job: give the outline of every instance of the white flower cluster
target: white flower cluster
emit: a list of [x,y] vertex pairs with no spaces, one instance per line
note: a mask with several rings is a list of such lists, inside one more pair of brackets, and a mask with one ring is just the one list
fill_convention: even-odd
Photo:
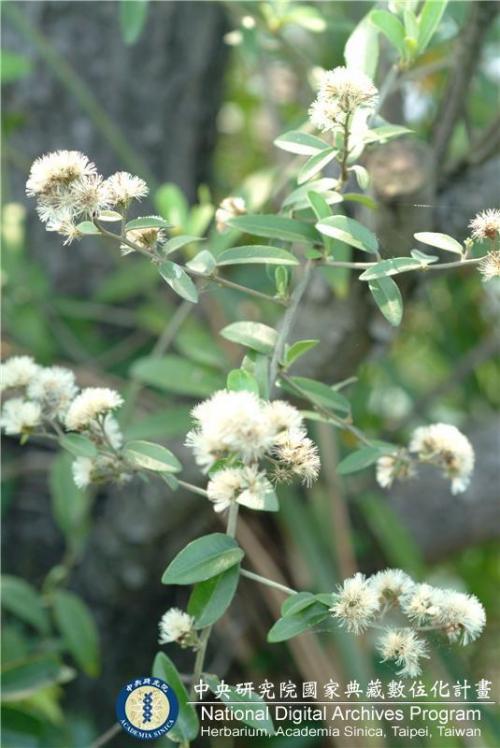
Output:
[[475,457],[473,448],[468,439],[453,425],[441,423],[417,428],[413,433],[407,450],[403,449],[394,454],[385,455],[378,459],[376,467],[376,474],[377,482],[384,488],[391,487],[395,479],[404,479],[412,477],[416,474],[414,459],[424,463],[430,463],[440,468],[444,476],[451,481],[451,490],[453,494],[463,493],[469,486],[474,467]]
[[59,437],[65,431],[76,431],[91,439],[100,452],[95,458],[77,457],[73,463],[73,476],[77,486],[84,488],[92,482],[114,479],[121,481],[131,478],[114,452],[122,446],[123,438],[118,424],[111,412],[122,405],[122,397],[115,391],[109,388],[89,387],[79,391],[73,372],[66,368],[57,366],[45,367],[38,365],[30,356],[15,356],[0,364],[0,376],[1,390],[10,396],[3,404],[0,416],[0,425],[7,435],[18,435],[25,439],[33,434],[53,433]]
[[358,635],[373,625],[380,629],[380,622],[386,615],[404,617],[404,625],[388,626],[377,642],[377,646],[384,660],[393,660],[400,669],[397,673],[402,676],[415,677],[421,673],[420,660],[429,656],[426,642],[418,635],[431,630],[443,633],[450,642],[459,642],[465,646],[479,637],[485,625],[486,619],[484,608],[475,596],[414,582],[406,573],[398,569],[387,569],[368,578],[360,573],[344,581],[329,612],[349,631]]
[[159,644],[166,644],[176,642],[182,647],[191,647],[196,649],[199,643],[198,637],[194,628],[194,618],[187,613],[177,608],[170,608],[162,617],[159,623]]
[[351,122],[353,117],[356,113],[363,112],[364,117],[375,109],[378,98],[378,91],[371,79],[362,72],[342,67],[338,67],[330,71],[325,71],[321,77],[317,97],[309,109],[309,114],[312,124],[323,132],[335,131],[339,126],[343,126],[348,116]]
[[[266,494],[272,492],[271,482],[282,483],[297,479],[309,485],[317,478],[320,462],[316,445],[307,437],[302,418],[298,410],[284,401],[265,402],[252,392],[219,390],[210,398],[197,405],[191,412],[198,426],[188,433],[186,443],[192,449],[198,464],[207,472],[218,461],[224,461],[223,468],[213,473],[207,487],[208,497],[214,503],[215,511],[222,511],[235,502],[255,509],[262,508]],[[266,465],[261,464],[265,459]]]
[[81,236],[76,225],[79,221],[97,216],[105,209],[126,210],[133,199],[139,200],[148,194],[148,187],[142,179],[126,172],[117,172],[105,180],[97,171],[96,166],[83,154],[78,151],[60,150],[45,155],[35,160],[32,165],[26,185],[26,195],[36,198],[39,217],[49,231],[54,231],[64,236],[66,245]]

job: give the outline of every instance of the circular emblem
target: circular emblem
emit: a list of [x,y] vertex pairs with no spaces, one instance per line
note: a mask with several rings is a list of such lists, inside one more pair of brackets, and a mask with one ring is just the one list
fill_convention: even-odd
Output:
[[152,677],[146,677],[133,680],[126,684],[120,692],[116,701],[116,716],[122,728],[133,737],[145,740],[158,738],[170,731],[177,719],[179,707],[177,698],[172,688],[163,680]]

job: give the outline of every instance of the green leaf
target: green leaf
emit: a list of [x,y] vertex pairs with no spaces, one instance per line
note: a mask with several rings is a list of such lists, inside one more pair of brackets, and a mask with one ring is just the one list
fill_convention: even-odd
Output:
[[125,445],[125,455],[134,464],[145,469],[158,472],[178,472],[182,469],[182,465],[172,452],[161,445],[141,440],[129,442]]
[[188,235],[180,235],[174,237],[170,239],[162,246],[161,250],[162,254],[166,256],[191,243],[203,240],[199,237]]
[[281,615],[283,616],[292,615],[297,613],[312,605],[315,601],[315,596],[309,592],[299,592],[289,596],[283,603],[281,607]]
[[172,289],[180,296],[188,301],[195,303],[198,301],[198,292],[195,285],[189,276],[180,265],[167,260],[159,266],[160,274]]
[[95,458],[97,455],[97,448],[91,440],[79,434],[67,434],[59,438],[59,443],[61,447],[69,452],[76,457],[83,456],[81,457]]
[[11,575],[2,575],[1,580],[1,590],[2,608],[7,611],[15,615],[35,628],[42,634],[48,634],[50,627],[48,617],[40,596],[38,593],[29,583],[22,579]]
[[228,225],[241,231],[257,236],[291,242],[310,243],[318,242],[319,238],[313,226],[296,220],[281,216],[271,215],[243,215],[231,218],[226,221]]
[[55,458],[50,468],[49,479],[52,501],[52,510],[56,522],[70,544],[79,543],[86,531],[89,507],[89,499],[85,492],[80,489],[75,485],[72,474],[72,460],[69,455],[62,453]]
[[299,388],[302,393],[312,402],[317,405],[341,412],[346,414],[350,414],[350,405],[348,400],[342,395],[327,385],[310,378],[300,377],[291,377],[290,379],[294,386]]
[[222,533],[213,533],[193,541],[180,551],[167,568],[162,577],[162,583],[179,585],[190,584],[206,580],[218,575],[240,562],[244,555],[242,550],[234,539]]
[[96,678],[100,671],[99,642],[98,634],[92,614],[85,603],[76,595],[67,591],[59,590],[54,593],[53,604],[54,616],[57,627],[61,633],[67,647],[75,660],[88,676]]
[[126,224],[125,229],[127,231],[135,229],[152,228],[169,228],[171,225],[162,218],[158,216],[146,216],[135,219],[130,221]]
[[403,126],[386,124],[368,130],[363,139],[365,143],[385,142],[396,137],[399,137],[413,132],[412,130]]
[[389,277],[385,277],[369,281],[369,287],[375,301],[381,312],[391,325],[398,326],[402,320],[403,310],[403,300],[399,289],[396,283]]
[[367,281],[390,276],[396,275],[400,273],[422,268],[424,265],[420,259],[409,257],[400,257],[383,260],[377,263],[363,272],[358,279]]
[[262,264],[285,265],[298,265],[299,263],[295,256],[285,249],[269,246],[252,245],[248,246],[240,246],[223,251],[219,256],[217,260],[217,266],[241,264]]
[[[342,202],[344,196],[334,190],[337,185],[337,180],[330,178],[322,178],[314,180],[302,185],[290,193],[283,201],[283,208],[290,207],[296,211],[306,209],[311,205],[309,197],[310,193],[317,194],[322,198],[326,205],[328,205]],[[330,210],[327,215],[331,214]]]
[[278,137],[274,142],[277,147],[285,151],[300,155],[314,155],[321,151],[329,148],[329,145],[321,139],[308,133],[297,131],[290,131]]
[[220,574],[205,581],[197,583],[193,589],[190,597],[187,610],[195,619],[195,628],[203,628],[213,624],[222,617],[232,601],[237,588],[240,574],[240,564],[236,564]]
[[185,745],[197,737],[199,730],[199,722],[196,710],[193,705],[189,703],[189,695],[174,664],[164,652],[158,652],[155,657],[153,664],[152,673],[153,677],[163,679],[173,690],[177,698],[179,706],[179,711],[177,719],[174,726],[168,731],[168,738],[173,741]]
[[[238,713],[243,712],[246,718],[240,721],[252,727],[258,728],[266,732],[270,735],[274,735],[274,726],[272,720],[269,715],[269,710],[265,702],[262,697],[255,693],[249,695],[241,694],[234,688],[230,686],[220,696],[221,703],[226,703],[228,709],[232,712],[237,709]],[[210,674],[204,674],[203,679],[209,686],[213,693],[215,694],[220,681],[216,675]],[[241,705],[242,709],[238,709],[238,704]]]
[[211,395],[214,391],[223,387],[224,381],[219,373],[207,367],[201,366],[175,355],[169,355],[164,357],[147,357],[137,360],[131,368],[132,376],[142,382],[170,392],[198,397],[205,397]]
[[231,391],[247,391],[252,392],[257,395],[259,395],[259,388],[258,383],[255,377],[247,371],[243,369],[235,369],[230,371],[227,377],[227,389]]
[[40,689],[69,680],[73,673],[69,668],[64,668],[54,654],[43,654],[27,658],[21,661],[14,661],[2,667],[2,702],[19,701],[29,697]]
[[368,14],[360,21],[351,34],[346,43],[344,50],[344,54],[346,65],[349,69],[361,71],[373,79],[376,73],[379,53],[378,34],[374,27],[370,22],[370,15]]
[[318,602],[313,602],[313,605],[308,605],[303,609],[280,618],[272,627],[268,633],[267,640],[272,643],[282,642],[291,638],[312,628],[320,623],[328,617],[329,613],[325,606]]
[[297,176],[297,181],[299,185],[303,184],[320,172],[327,165],[335,158],[338,153],[337,149],[328,148],[310,157],[300,170]]
[[269,354],[273,351],[277,338],[277,332],[272,328],[261,323],[248,321],[242,321],[230,324],[221,330],[220,333],[224,338],[250,348],[260,353]]
[[439,257],[434,255],[430,255],[415,249],[410,252],[412,257],[421,261],[422,265],[426,266],[436,262],[439,260]]
[[147,16],[148,5],[146,0],[121,0],[120,5],[120,22],[123,39],[127,45],[133,45],[138,39],[144,26]]
[[426,0],[418,18],[418,52],[422,53],[426,48],[430,42],[441,20],[447,5],[447,0]]
[[360,165],[356,164],[349,168],[355,174],[356,180],[359,186],[362,190],[366,190],[368,188],[370,181],[370,176],[366,168]]
[[98,216],[98,221],[111,222],[115,222],[119,221],[123,218],[121,214],[115,211],[111,210],[102,210]]
[[84,221],[76,225],[77,230],[82,234],[85,235],[100,235],[101,233],[100,229],[91,221]]
[[317,345],[321,341],[312,339],[310,340],[304,340],[298,341],[292,344],[287,350],[285,356],[285,364],[287,368],[291,366],[295,361]]
[[345,457],[337,466],[337,472],[342,475],[346,475],[351,473],[360,471],[373,464],[382,456],[394,452],[396,448],[383,448],[375,446],[365,446]]
[[335,215],[320,221],[317,225],[317,229],[321,233],[334,238],[349,245],[370,253],[378,252],[378,243],[377,238],[374,233],[369,230],[356,220],[339,215]]
[[370,22],[379,29],[397,50],[403,59],[405,56],[406,50],[404,40],[406,35],[405,30],[402,24],[396,16],[384,10],[373,10],[370,14]]
[[414,233],[414,238],[427,245],[457,254],[462,255],[463,253],[463,248],[461,244],[451,236],[441,233],[425,232]]
[[216,266],[216,260],[212,253],[207,250],[202,250],[194,256],[193,259],[186,263],[186,267],[196,272],[206,275],[211,275]]
[[26,56],[22,55],[6,50],[1,50],[0,55],[1,62],[0,67],[1,83],[6,84],[23,78],[30,74],[32,70],[32,61]]
[[[329,205],[324,196],[316,191],[312,190],[313,191],[308,191],[307,196],[310,204],[318,220],[320,221],[331,216],[331,211]],[[312,188],[312,184],[307,186]]]

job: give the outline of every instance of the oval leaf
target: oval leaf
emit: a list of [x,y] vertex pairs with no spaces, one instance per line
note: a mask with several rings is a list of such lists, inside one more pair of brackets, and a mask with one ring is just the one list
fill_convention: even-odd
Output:
[[233,391],[247,391],[252,392],[257,395],[259,395],[259,388],[258,383],[254,376],[244,369],[235,369],[230,371],[227,377],[227,389]]
[[168,731],[168,738],[175,742],[186,744],[193,740],[197,737],[199,730],[199,721],[195,708],[189,702],[189,695],[175,666],[165,653],[159,651],[154,659],[152,671],[153,677],[163,679],[173,690],[177,698],[179,706],[179,711],[177,719],[174,726]]
[[419,258],[403,257],[401,258],[391,258],[377,263],[372,267],[364,271],[358,278],[366,281],[384,277],[396,275],[404,272],[424,268],[428,263],[423,263]]
[[301,377],[291,377],[290,379],[294,386],[300,389],[303,394],[314,404],[328,408],[348,414],[350,413],[350,406],[349,402],[345,397],[329,386],[321,382],[309,378]]
[[97,456],[97,448],[90,439],[79,434],[67,434],[59,439],[60,446],[65,449],[73,455],[77,457],[81,456],[84,457],[93,458]]
[[188,544],[171,562],[164,573],[162,579],[162,584],[174,584],[178,585],[189,584],[209,579],[225,571],[240,562],[244,554],[242,550],[234,539],[222,533],[214,533],[195,540]]
[[244,215],[234,217],[227,220],[228,225],[244,232],[257,236],[291,242],[312,243],[318,242],[320,239],[312,225],[289,218],[281,216],[271,215]]
[[396,450],[385,449],[374,446],[365,446],[349,455],[340,462],[337,467],[337,472],[342,475],[345,475],[362,470],[376,462],[381,456]]
[[329,145],[321,139],[311,134],[299,131],[290,131],[279,136],[274,142],[277,147],[285,151],[301,155],[313,155],[322,150],[329,148]]
[[236,564],[221,574],[196,584],[190,596],[187,610],[195,619],[195,628],[203,628],[211,625],[221,618],[230,604],[235,594],[238,584],[240,573],[240,565]]
[[250,348],[260,353],[269,354],[273,351],[277,338],[277,332],[272,328],[261,323],[245,321],[230,324],[221,330],[220,333],[224,338]]
[[317,224],[317,229],[321,233],[334,238],[349,245],[370,253],[378,252],[378,240],[374,233],[355,220],[344,216],[336,215],[329,218],[323,219]]
[[219,389],[224,386],[224,381],[219,373],[207,367],[195,364],[178,356],[170,355],[159,358],[155,357],[147,357],[137,360],[131,369],[133,377],[146,384],[152,385],[166,391],[198,397],[205,397],[212,394],[214,390]]
[[126,231],[134,229],[151,228],[168,228],[172,225],[159,216],[147,216],[134,219],[128,222],[125,227]]
[[287,615],[279,619],[272,627],[268,633],[267,640],[272,643],[284,641],[289,639],[317,625],[327,618],[329,614],[325,606],[314,601],[312,605],[308,605],[303,609],[293,614]]
[[22,620],[28,623],[43,634],[47,634],[50,628],[48,616],[39,594],[29,583],[22,579],[11,575],[2,575],[1,579],[2,595],[2,607]]
[[300,170],[297,179],[298,184],[302,185],[317,174],[336,157],[338,151],[332,148],[328,148],[310,157]]
[[170,239],[162,246],[161,250],[162,254],[166,256],[191,243],[201,241],[200,237],[188,235],[180,235]]
[[222,252],[217,259],[217,266],[241,264],[258,264],[293,265],[300,264],[293,254],[284,249],[268,246],[252,245],[250,246],[242,246],[229,249]]
[[182,465],[172,452],[159,444],[139,440],[130,442],[125,445],[125,455],[136,465],[145,469],[158,472],[177,472],[182,469]]
[[162,263],[159,267],[160,274],[173,290],[181,297],[193,303],[198,302],[198,292],[195,285],[189,276],[180,265],[167,260]]
[[75,660],[88,676],[95,677],[99,674],[100,668],[98,634],[93,617],[85,603],[73,593],[65,591],[57,591],[54,595],[54,616],[56,624],[70,652]]
[[414,234],[415,239],[427,245],[457,254],[462,255],[463,253],[463,247],[459,242],[450,236],[442,233],[426,232],[422,232]]
[[403,300],[399,289],[396,283],[389,276],[369,281],[369,288],[377,305],[384,316],[393,326],[397,326],[401,323],[403,312]]

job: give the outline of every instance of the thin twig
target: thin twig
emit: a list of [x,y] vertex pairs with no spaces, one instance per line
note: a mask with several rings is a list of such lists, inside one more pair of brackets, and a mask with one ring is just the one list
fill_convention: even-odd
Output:
[[116,736],[122,729],[120,723],[116,723],[107,730],[100,736],[91,744],[90,748],[100,748],[106,744]]
[[251,579],[261,584],[271,588],[279,590],[285,593],[290,595],[297,594],[297,591],[287,586],[269,579],[260,575],[244,569],[240,569],[241,576]]
[[307,288],[312,273],[313,263],[309,260],[305,264],[302,277],[299,282],[295,287],[290,298],[290,302],[281,322],[277,340],[273,352],[270,365],[269,376],[269,393],[271,397],[277,375],[280,362],[282,358],[286,343],[296,318],[299,308],[300,302]]

